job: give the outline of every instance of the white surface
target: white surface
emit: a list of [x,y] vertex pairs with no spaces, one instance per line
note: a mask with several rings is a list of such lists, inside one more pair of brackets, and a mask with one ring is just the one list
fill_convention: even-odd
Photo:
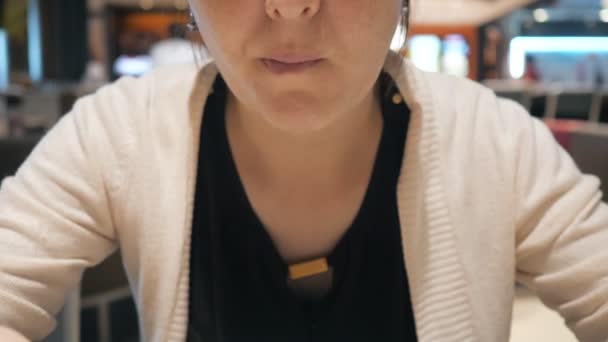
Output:
[[576,342],[577,340],[573,334],[565,325],[563,319],[555,312],[545,307],[535,295],[528,291],[522,288],[518,288],[513,310],[513,324],[511,330],[511,337],[510,342],[533,342],[540,341],[563,342]]

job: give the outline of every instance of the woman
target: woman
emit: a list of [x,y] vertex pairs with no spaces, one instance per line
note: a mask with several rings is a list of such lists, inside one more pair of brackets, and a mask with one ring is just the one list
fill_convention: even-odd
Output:
[[608,207],[600,201],[597,178],[581,175],[571,159],[558,147],[548,130],[513,102],[497,99],[491,91],[469,81],[421,72],[388,50],[397,23],[405,17],[402,0],[194,0],[189,3],[213,60],[198,70],[189,67],[164,69],[138,79],[125,78],[84,99],[47,135],[15,177],[4,182],[0,196],[0,323],[36,340],[49,333],[65,292],[77,283],[84,268],[96,265],[119,246],[137,303],[144,341],[297,341],[354,340],[377,341],[507,341],[515,280],[535,289],[546,303],[559,311],[582,341],[604,341],[608,336],[608,289],[604,281],[608,273]]

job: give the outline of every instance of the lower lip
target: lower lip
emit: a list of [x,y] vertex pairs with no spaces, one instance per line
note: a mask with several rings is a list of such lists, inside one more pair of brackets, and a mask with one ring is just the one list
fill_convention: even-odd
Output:
[[295,73],[306,71],[311,69],[316,66],[322,61],[321,59],[297,63],[285,63],[274,60],[268,59],[261,59],[263,65],[270,71],[276,74],[280,74]]

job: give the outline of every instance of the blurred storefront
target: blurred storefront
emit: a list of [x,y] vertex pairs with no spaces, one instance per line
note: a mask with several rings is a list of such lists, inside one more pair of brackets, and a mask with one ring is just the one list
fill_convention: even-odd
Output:
[[[172,62],[194,61],[199,62],[207,57],[199,34],[187,34],[185,26],[189,21],[186,0],[84,0],[0,0],[0,44],[0,110],[0,136],[40,135],[69,110],[76,99],[123,75],[138,76],[157,66]],[[170,48],[174,54],[163,53],[159,46],[166,42],[165,51]]]

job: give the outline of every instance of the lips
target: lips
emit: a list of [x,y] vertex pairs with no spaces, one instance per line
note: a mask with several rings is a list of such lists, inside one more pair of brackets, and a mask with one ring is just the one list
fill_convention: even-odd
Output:
[[303,63],[312,61],[322,59],[319,54],[311,53],[273,53],[263,58],[266,59],[278,61],[284,63]]
[[302,72],[318,66],[323,60],[323,59],[315,55],[293,54],[275,54],[268,57],[262,58],[261,59],[262,64],[271,72],[280,74]]

